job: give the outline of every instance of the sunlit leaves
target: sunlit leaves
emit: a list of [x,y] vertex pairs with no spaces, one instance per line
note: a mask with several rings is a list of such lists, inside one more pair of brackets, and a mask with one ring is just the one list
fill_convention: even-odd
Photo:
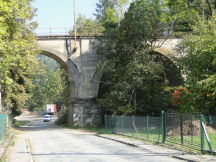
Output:
[[3,93],[3,102],[6,107],[11,109],[12,113],[17,114],[18,108],[21,108],[29,97],[27,92],[31,85],[31,81],[28,77],[28,75],[33,73],[33,70],[35,66],[35,60],[34,56],[37,50],[35,37],[32,32],[32,23],[30,22],[33,15],[33,12],[29,0],[1,0],[0,3],[0,70],[1,81]]

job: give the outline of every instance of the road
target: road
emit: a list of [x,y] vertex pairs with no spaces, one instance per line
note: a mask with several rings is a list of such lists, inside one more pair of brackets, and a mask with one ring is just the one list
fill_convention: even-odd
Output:
[[145,162],[177,162],[182,160],[175,159],[164,154],[159,154],[151,153],[147,151],[120,143],[110,140],[102,138],[95,136],[95,133],[86,131],[63,128],[55,125],[53,121],[49,122],[43,122],[41,118],[36,116],[24,115],[19,118],[22,120],[31,120],[32,124],[28,126],[21,128],[21,133],[17,135],[16,139],[16,143],[10,152],[8,158],[8,162]]

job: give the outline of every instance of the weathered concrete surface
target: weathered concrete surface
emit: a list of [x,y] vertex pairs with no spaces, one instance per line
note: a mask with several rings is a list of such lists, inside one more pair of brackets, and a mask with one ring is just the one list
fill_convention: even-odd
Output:
[[39,37],[38,41],[38,45],[41,51],[40,54],[48,56],[59,62],[66,72],[70,83],[70,102],[68,107],[69,111],[68,120],[70,125],[78,125],[82,126],[87,125],[101,125],[101,112],[99,107],[97,103],[91,101],[97,98],[101,74],[97,71],[96,66],[100,60],[100,56],[96,52],[95,45],[96,41],[94,37],[79,37],[76,42],[76,49],[74,52],[74,41],[72,37],[62,37]]
[[36,116],[27,115],[29,116],[23,116],[18,119],[28,119],[32,120],[32,125],[26,126],[21,129],[22,133],[18,135],[16,139],[16,143],[14,147],[11,151],[8,157],[8,162],[75,162],[143,162],[141,161],[150,162],[177,162],[182,160],[175,159],[171,157],[174,154],[158,153],[150,152],[142,149],[133,147],[120,143],[95,136],[94,132],[75,130],[64,128],[59,127],[54,125],[53,122],[48,122],[44,123],[41,119]]
[[[70,82],[70,93],[71,103],[69,103],[69,114],[68,118],[69,124],[73,125],[100,125],[100,118],[101,112],[96,102],[90,102],[96,98],[97,98],[101,75],[102,75],[100,71],[96,69],[97,63],[101,60],[101,56],[97,54],[96,49],[97,40],[93,37],[78,37],[76,43],[76,49],[75,51],[74,38],[69,36],[43,36],[38,38],[38,45],[41,51],[41,54],[48,56],[54,59],[61,64],[64,68],[67,74],[68,78]],[[155,50],[167,56],[175,53],[175,46],[179,43],[180,39],[169,39],[164,43],[162,39],[158,42]],[[91,115],[91,117],[88,116]]]

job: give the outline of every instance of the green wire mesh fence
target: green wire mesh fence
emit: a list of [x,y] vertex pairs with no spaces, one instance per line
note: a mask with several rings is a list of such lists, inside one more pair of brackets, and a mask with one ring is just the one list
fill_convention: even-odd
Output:
[[162,114],[160,117],[150,116],[134,116],[112,115],[105,115],[105,128],[114,133],[120,134],[145,140],[154,142],[165,143],[171,145],[178,146],[192,150],[214,152],[216,152],[216,117],[199,115],[186,114],[182,114],[166,113],[162,112]]
[[0,114],[0,141],[1,141],[5,134],[8,123],[8,115],[6,114]]
[[146,116],[126,116],[120,115],[122,116],[110,115],[105,115],[105,126],[106,128],[114,133],[121,134],[138,138],[155,142],[161,142],[162,139],[161,134],[161,119],[160,117]]
[[181,145],[192,149],[199,150],[200,150],[201,146],[201,132],[200,117],[199,115],[195,115],[177,114],[165,113],[165,139],[166,143],[169,143],[177,145]]

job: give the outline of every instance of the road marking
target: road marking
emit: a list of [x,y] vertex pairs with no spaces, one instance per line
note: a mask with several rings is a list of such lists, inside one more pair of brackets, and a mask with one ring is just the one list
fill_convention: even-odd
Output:
[[33,155],[32,150],[32,146],[30,142],[29,138],[25,138],[25,140],[27,151],[30,155],[31,161],[32,162],[36,162]]

